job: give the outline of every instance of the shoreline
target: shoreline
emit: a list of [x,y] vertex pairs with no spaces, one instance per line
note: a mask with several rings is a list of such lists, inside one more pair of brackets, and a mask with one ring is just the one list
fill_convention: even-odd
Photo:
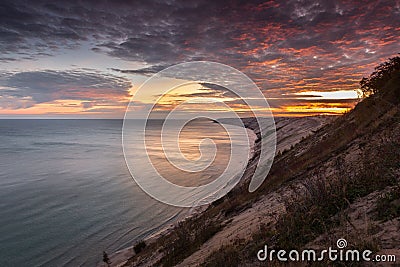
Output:
[[[185,220],[202,212],[207,209],[210,204],[204,205],[190,208],[182,218],[177,219],[174,223],[170,223],[160,227],[160,230],[159,230],[145,238],[143,240],[147,245],[152,243],[156,241],[160,237],[166,234],[176,227],[180,221]],[[118,267],[122,266],[135,254],[133,249],[134,245],[118,250],[109,255],[109,256],[111,262],[110,267]],[[251,128],[251,119],[243,122],[248,134],[250,146],[250,152],[247,165],[245,169],[246,172],[250,165],[250,161],[254,158],[256,149],[256,145],[261,143],[255,142],[258,138],[258,134],[256,130]],[[106,266],[104,262],[100,261],[96,266],[100,267]],[[238,183],[239,184],[243,178],[242,176]],[[139,242],[140,240],[136,241]]]

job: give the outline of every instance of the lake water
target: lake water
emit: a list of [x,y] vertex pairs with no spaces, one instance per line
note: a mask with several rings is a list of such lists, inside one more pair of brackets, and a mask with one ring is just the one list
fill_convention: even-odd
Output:
[[[101,260],[103,251],[110,253],[128,246],[156,231],[186,214],[187,210],[163,204],[146,195],[136,184],[131,177],[124,160],[121,142],[122,120],[0,120],[0,266],[93,266]],[[230,149],[228,137],[221,128],[212,127],[211,121],[201,121],[193,124],[192,129],[182,133],[182,152],[195,158],[198,152],[197,143],[200,137],[215,137],[214,141],[221,153],[217,159],[219,163],[200,176],[183,179],[181,175],[171,175],[173,181],[182,185],[205,184],[223,170],[223,164]],[[149,153],[154,161],[163,160],[155,138]],[[166,173],[173,174],[173,169],[161,168]],[[150,122],[149,130],[150,136],[152,127]]]

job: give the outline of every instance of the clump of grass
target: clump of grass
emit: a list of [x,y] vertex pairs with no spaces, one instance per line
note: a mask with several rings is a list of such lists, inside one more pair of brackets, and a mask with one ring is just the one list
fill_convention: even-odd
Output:
[[140,241],[134,245],[133,249],[135,253],[135,254],[139,254],[146,246],[146,245],[145,241],[142,240]]
[[216,251],[212,252],[207,259],[201,266],[206,267],[211,267],[232,266],[237,266],[242,262],[241,253],[238,253],[238,247],[234,245],[225,245]]
[[199,218],[196,220],[193,219],[180,222],[177,228],[173,233],[173,237],[174,241],[169,243],[168,246],[164,246],[163,253],[164,255],[157,265],[160,265],[166,267],[170,266],[174,266],[179,263],[194,252],[204,243],[222,229],[222,225],[217,221],[211,219],[207,220],[203,218]]
[[397,186],[394,188],[389,192],[379,198],[377,204],[376,211],[377,209],[377,216],[379,220],[385,221],[390,220],[396,218],[400,216],[400,186]]
[[270,225],[260,224],[259,229],[252,234],[250,240],[242,239],[235,239],[232,243],[223,246],[209,255],[202,264],[201,266],[206,267],[211,267],[238,266],[242,264],[247,261],[252,262],[258,250],[266,244],[270,240],[275,236],[275,232],[270,229]]
[[346,199],[345,192],[339,185],[326,186],[325,181],[319,180],[314,181],[308,181],[305,186],[308,192],[308,196],[304,200],[297,199],[288,205],[286,214],[279,219],[276,225],[276,229],[278,236],[275,246],[279,248],[292,249],[298,249],[333,227],[338,225],[338,219],[333,216],[348,207],[349,203]]
[[[277,231],[279,235],[276,246],[288,249],[296,249],[300,248],[320,235],[339,225],[341,214],[347,207],[357,199],[365,196],[377,190],[382,190],[386,187],[395,185],[397,182],[396,176],[392,170],[396,167],[397,161],[392,159],[393,154],[387,154],[388,146],[383,146],[375,150],[374,158],[364,157],[363,165],[353,178],[340,177],[335,181],[327,182],[319,178],[313,181],[309,181],[304,184],[308,194],[306,198],[293,201],[287,208],[287,212],[277,223]],[[397,208],[394,207],[390,214],[397,214]],[[387,199],[380,205],[388,205]],[[394,147],[390,145],[390,150]],[[368,151],[364,152],[369,155]]]

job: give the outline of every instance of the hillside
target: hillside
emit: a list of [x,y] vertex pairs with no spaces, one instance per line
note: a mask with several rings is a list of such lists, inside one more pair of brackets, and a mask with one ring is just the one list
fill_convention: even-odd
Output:
[[[320,128],[288,150],[281,149],[264,184],[255,193],[248,193],[246,182],[237,187],[226,196],[209,207],[206,211],[179,224],[176,228],[153,243],[148,245],[128,261],[125,266],[253,266],[258,263],[256,254],[265,244],[274,249],[324,248],[335,245],[338,238],[345,238],[352,248],[369,249],[376,253],[390,252],[400,258],[400,181],[400,70],[397,65],[387,76],[379,76],[379,90],[374,91],[351,111]],[[245,178],[251,174],[258,159],[257,151],[246,171]],[[255,122],[248,120],[245,124],[250,125]],[[366,94],[371,88],[364,87]],[[375,81],[372,73],[370,82]]]

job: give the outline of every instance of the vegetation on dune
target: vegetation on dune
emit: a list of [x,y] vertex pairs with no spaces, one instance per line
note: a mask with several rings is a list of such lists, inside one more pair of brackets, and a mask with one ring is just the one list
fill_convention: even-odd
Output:
[[194,252],[205,242],[221,229],[222,227],[219,223],[212,220],[201,217],[201,218],[194,220],[188,220],[180,222],[178,226],[172,235],[174,241],[166,246],[162,250],[164,257],[159,261],[157,265],[166,267],[170,266],[174,266],[179,263],[188,256],[189,256]]
[[110,266],[111,262],[109,258],[107,253],[104,251],[103,252],[103,262],[108,266]]
[[400,72],[400,56],[395,56],[397,57],[389,58],[387,62],[382,63],[376,67],[374,72],[368,77],[364,77],[360,82],[360,87],[363,93],[364,97],[368,97],[372,94],[384,93],[385,87],[388,81],[390,81],[394,76],[399,76]]
[[378,219],[385,221],[390,220],[396,218],[400,216],[400,185],[397,185],[396,187],[389,192],[380,197],[378,201],[376,210],[378,215]]
[[135,254],[139,254],[146,246],[146,245],[145,241],[142,240],[138,242],[133,246],[133,251],[134,249]]
[[207,218],[203,216],[192,217],[178,223],[178,225],[174,230],[167,233],[159,238],[156,243],[147,244],[142,241],[138,242],[134,247],[136,255],[125,264],[125,266],[134,266],[138,265],[142,262],[146,262],[155,252],[160,253],[162,257],[155,260],[154,264],[157,266],[174,266],[179,263],[198,249],[205,242],[223,227],[218,218]]

